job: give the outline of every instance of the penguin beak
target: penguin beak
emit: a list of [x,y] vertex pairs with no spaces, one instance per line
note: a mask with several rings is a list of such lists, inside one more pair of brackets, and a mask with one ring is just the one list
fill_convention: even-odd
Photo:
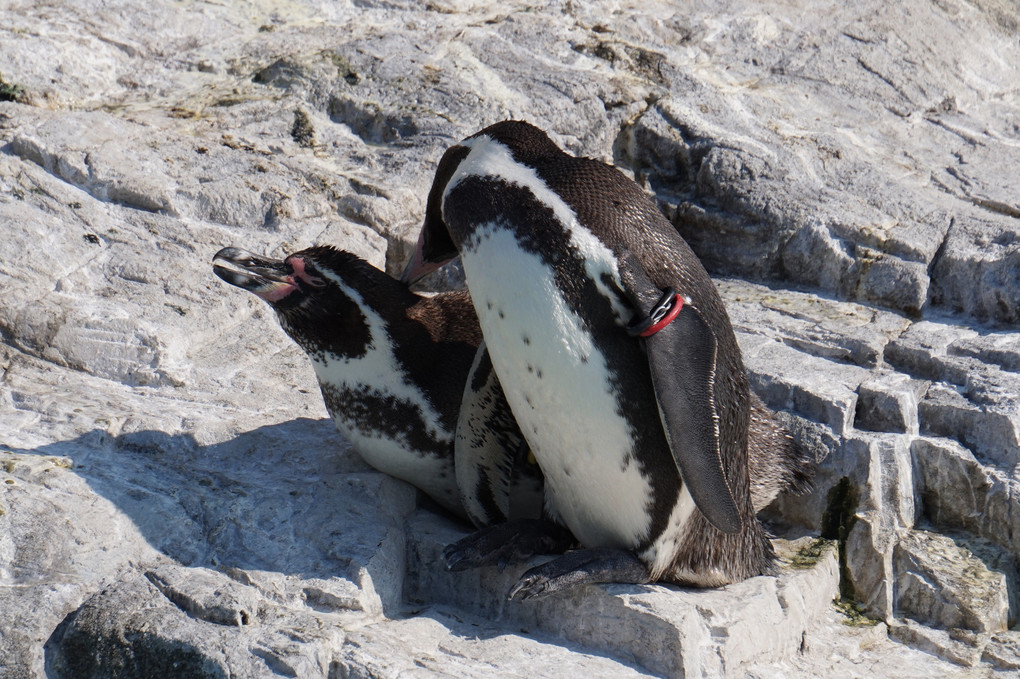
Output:
[[296,290],[293,267],[288,262],[261,257],[240,249],[228,247],[220,250],[213,256],[213,270],[216,275],[227,283],[249,291],[268,302],[277,302]]
[[426,234],[426,228],[423,227],[419,234],[417,242],[411,258],[407,264],[401,276],[400,281],[407,285],[412,285],[420,280],[428,274],[440,268],[446,262],[432,262],[425,260],[424,253]]

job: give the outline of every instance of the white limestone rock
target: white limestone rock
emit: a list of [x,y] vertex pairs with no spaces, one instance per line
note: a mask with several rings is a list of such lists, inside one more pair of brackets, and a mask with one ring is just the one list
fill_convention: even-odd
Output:
[[779,548],[787,563],[779,577],[762,576],[714,590],[685,589],[660,585],[637,586],[629,585],[590,586],[535,601],[507,602],[506,594],[526,568],[538,564],[538,560],[500,572],[494,567],[462,572],[448,572],[436,567],[443,547],[464,535],[451,524],[440,525],[431,517],[418,517],[411,523],[406,596],[412,604],[453,606],[504,625],[550,634],[587,649],[630,660],[655,673],[680,677],[722,676],[754,662],[783,659],[796,651],[806,630],[838,594],[838,570],[833,545],[805,539]]
[[864,612],[869,616],[879,620],[890,621],[893,617],[895,598],[892,576],[892,556],[898,537],[893,528],[877,513],[870,513],[856,518],[846,538],[844,562],[844,585],[853,600],[859,601]]
[[59,626],[45,646],[47,676],[72,678],[96,676],[152,678],[173,676],[214,677],[327,676],[333,649],[343,643],[344,627],[341,617],[296,611],[266,602],[262,607],[236,606],[236,600],[226,604],[236,616],[233,620],[223,605],[224,589],[232,589],[250,605],[262,597],[251,589],[232,582],[223,575],[207,572],[180,574],[187,579],[198,575],[197,582],[188,582],[188,589],[201,591],[215,582],[216,609],[205,608],[179,592],[168,593],[163,580],[150,572],[144,576],[134,573],[91,597]]
[[[917,525],[970,546],[982,536],[1007,554],[971,549],[1017,599],[1008,561],[1020,557],[1016,466],[1020,458],[1020,342],[1012,324],[1018,318],[1015,76],[1020,59],[1014,14],[995,3],[927,2],[758,6],[726,0],[679,12],[673,3],[489,4],[465,0],[334,3],[20,2],[0,8],[0,289],[0,611],[0,677],[38,677],[88,666],[104,674],[144,658],[156,672],[172,654],[213,675],[390,676],[448,671],[456,677],[556,673],[557,666],[596,676],[659,674],[698,676],[959,676],[959,668],[889,640],[885,633],[981,673],[1017,669],[1015,632],[941,631],[899,617],[893,557]],[[780,498],[766,515],[776,528],[827,533],[840,544],[842,582],[889,625],[848,629],[827,606],[835,587],[830,557],[808,571],[710,592],[594,587],[529,609],[501,603],[513,573],[451,576],[434,567],[446,520],[415,510],[411,489],[367,470],[328,422],[307,359],[287,339],[264,304],[212,277],[209,258],[227,244],[276,256],[324,241],[340,245],[395,273],[413,244],[436,162],[448,144],[508,116],[530,119],[570,151],[614,161],[649,189],[713,272],[755,280],[719,279],[756,390],[820,461],[814,493]],[[967,603],[967,588],[948,580],[932,596]],[[72,651],[94,642],[104,653],[89,660]],[[159,619],[166,632],[126,639]]]
[[594,679],[625,679],[657,676],[641,667],[559,639],[554,636],[511,628],[480,618],[465,618],[463,611],[444,607],[430,607],[418,610],[414,617],[372,624],[348,633],[342,652],[333,667],[336,676],[356,678],[391,679],[412,676],[452,676],[482,679],[491,677],[511,679],[522,676],[553,679],[566,676],[582,676]]
[[918,621],[944,629],[960,628],[981,632],[1005,631],[1008,625],[1009,601],[1005,574],[989,570],[979,559],[947,537],[921,530],[913,530],[898,540],[893,556],[893,568],[895,572],[896,605],[902,613]]
[[792,410],[811,420],[825,425],[838,435],[846,434],[851,430],[856,409],[857,389],[867,374],[867,370],[838,363],[802,353],[783,343],[767,339],[762,336],[738,333],[738,341],[747,366],[752,387],[771,408],[779,410]]
[[859,385],[855,424],[858,429],[871,431],[901,433],[915,435],[919,433],[918,403],[927,391],[929,384],[924,381],[914,380],[903,374],[881,371],[872,375]]
[[920,438],[912,446],[915,467],[919,472],[915,478],[918,486],[917,495],[922,504],[925,515],[937,526],[961,529],[996,542],[1014,554],[1020,553],[1020,545],[1017,541],[1019,515],[1016,510],[1015,499],[1020,491],[1020,481],[1006,471],[980,462],[971,451],[953,440]]
[[[994,396],[992,404],[976,402],[975,390],[968,393],[952,384],[937,384],[930,387],[919,405],[919,416],[923,433],[938,436],[955,438],[972,450],[987,457],[996,463],[1011,468],[1020,462],[1020,404],[1011,388]],[[1009,380],[1020,385],[1020,377],[1013,376]]]
[[1013,631],[993,635],[982,651],[981,661],[987,663],[996,668],[1004,670],[1020,670],[1020,633]]
[[912,324],[889,345],[885,353],[885,360],[896,369],[919,378],[933,380],[942,380],[946,372],[946,361],[949,354],[949,347],[959,343],[967,343],[979,337],[978,331],[965,325],[930,321],[921,321]]
[[1010,331],[999,331],[997,332],[985,332],[977,336],[965,339],[958,339],[947,347],[947,352],[951,355],[970,357],[978,359],[984,363],[998,366],[1003,370],[1015,373],[1020,371],[1020,334]]
[[871,306],[838,301],[817,295],[794,290],[766,286],[736,279],[716,279],[717,286],[727,302],[732,323],[739,332],[767,336],[800,351],[823,359],[856,365],[865,368],[875,368],[882,364],[886,348],[911,326],[910,321],[899,314]]
[[965,630],[955,630],[949,631],[925,626],[908,618],[893,622],[889,626],[890,636],[912,647],[926,652],[960,666],[972,668],[980,662],[981,650],[976,642],[978,640],[973,633],[968,634]]
[[826,622],[805,634],[802,653],[779,663],[764,663],[751,667],[743,676],[749,679],[782,679],[823,676],[851,679],[868,679],[885,676],[907,679],[928,679],[935,676],[950,679],[969,679],[976,676],[995,676],[989,667],[986,672],[972,667],[963,667],[943,660],[933,654],[890,640],[888,626],[855,616],[845,616],[843,612],[832,609],[826,613]]
[[[1003,190],[999,170],[1017,157],[1009,125],[1016,104],[986,106],[965,74],[972,67],[992,89],[1005,89],[1018,47],[1006,37],[1010,32],[986,11],[955,4],[936,6],[915,3],[861,12],[827,6],[813,16],[800,8],[759,13],[736,1],[688,13],[684,23],[691,45],[689,61],[706,66],[665,71],[672,93],[635,122],[631,138],[656,140],[649,154],[628,147],[627,159],[676,210],[676,225],[713,269],[733,275],[788,278],[823,288],[842,297],[865,300],[915,313],[934,302],[1007,323],[1016,318],[1016,302],[1009,297],[1015,275],[1014,244],[1016,199]],[[903,55],[931,41],[945,48],[918,68],[905,69]],[[891,39],[902,20],[914,27],[909,36]],[[966,52],[973,66],[963,67],[946,55]],[[975,49],[971,36],[987,31],[988,40]],[[789,115],[795,109],[816,111],[814,115]],[[724,66],[711,66],[722,54],[729,57]]]
[[[769,404],[791,410],[795,416],[790,421],[799,439],[824,451],[816,479],[816,491],[803,498],[781,498],[767,514],[775,521],[804,523],[845,541],[842,556],[843,592],[854,596],[870,616],[894,622],[898,610],[917,610],[918,589],[896,584],[926,582],[927,574],[896,575],[905,568],[902,553],[924,552],[909,540],[922,514],[942,529],[965,528],[1012,553],[1002,556],[993,549],[974,552],[974,566],[998,571],[997,603],[1016,602],[1017,582],[1010,561],[1017,552],[1012,540],[1016,502],[1011,493],[1011,476],[977,460],[967,447],[944,439],[917,438],[922,428],[940,427],[973,447],[1010,465],[1013,420],[1012,376],[998,366],[1009,363],[1012,337],[980,334],[965,327],[939,322],[863,327],[861,346],[875,347],[871,356],[891,355],[906,374],[883,366],[866,374],[856,388],[855,419],[818,416],[827,411],[849,413],[851,398],[834,393],[832,359],[840,358],[864,365],[847,353],[840,357],[825,344],[796,343],[799,338],[820,334],[831,310],[846,308],[850,324],[827,332],[829,337],[854,332],[850,305],[828,302],[806,304],[794,293],[729,281],[722,287],[730,304],[755,388]],[[968,584],[945,577],[934,588],[940,596],[963,599],[980,609]],[[959,639],[939,646],[941,636],[912,633],[897,636],[927,648],[938,648],[944,657],[956,657]],[[966,416],[938,417],[931,400],[936,393],[952,394]],[[812,397],[789,398],[790,386],[780,392],[775,385],[785,383]],[[984,642],[973,642],[965,656],[977,658]],[[963,625],[982,630],[988,626],[976,618]],[[1004,626],[1009,605],[996,609]],[[888,430],[880,435],[862,430]],[[813,355],[797,354],[792,346]]]

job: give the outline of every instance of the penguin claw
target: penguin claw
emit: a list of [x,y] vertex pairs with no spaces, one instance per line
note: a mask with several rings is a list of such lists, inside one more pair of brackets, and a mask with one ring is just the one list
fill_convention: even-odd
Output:
[[458,563],[463,560],[463,555],[458,554],[457,543],[454,543],[446,546],[443,550],[441,556],[447,571],[456,571]]
[[537,574],[529,575],[525,574],[509,591],[507,597],[507,601],[523,601],[535,598],[540,598],[556,592],[558,588],[550,588],[549,585],[554,581]]
[[442,557],[447,571],[457,572],[469,569],[483,564],[478,563],[478,555],[465,546],[461,546],[461,541],[447,546],[443,551]]
[[507,558],[499,553],[486,549],[481,538],[485,537],[475,533],[455,543],[448,545],[443,551],[442,555],[447,571],[457,572],[492,564],[495,560],[501,572],[507,563]]

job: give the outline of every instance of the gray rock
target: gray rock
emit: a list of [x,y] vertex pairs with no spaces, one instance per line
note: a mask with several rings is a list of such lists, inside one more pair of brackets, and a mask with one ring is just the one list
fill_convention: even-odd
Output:
[[1020,488],[1020,482],[1012,475],[991,465],[982,464],[971,451],[952,440],[919,438],[912,445],[917,493],[924,514],[935,526],[945,529],[962,529],[973,535],[988,539],[1015,555],[1020,553],[1020,545],[1017,541],[1017,525],[1016,498]]
[[813,421],[819,422],[829,427],[838,435],[848,433],[852,427],[856,407],[857,389],[867,374],[867,370],[838,363],[802,353],[782,343],[757,335],[738,334],[738,340],[747,366],[752,387],[769,407],[779,410],[792,410]]
[[[1005,579],[1015,609],[1020,449],[1020,339],[1010,326],[1018,317],[1015,76],[1020,60],[1015,13],[997,3],[760,7],[724,0],[678,14],[669,2],[625,8],[601,2],[559,5],[381,2],[244,5],[82,1],[5,6],[0,64],[0,287],[0,626],[0,678],[164,672],[168,662],[188,663],[195,674],[332,676],[591,674],[595,676],[979,676],[1016,667],[1015,632],[943,631],[896,615],[940,600],[977,610],[965,584],[947,578],[920,599],[899,588],[894,564],[939,554],[909,542],[917,523],[964,546]],[[594,587],[528,609],[501,600],[515,572],[450,575],[435,567],[438,548],[460,532],[416,505],[412,489],[369,471],[330,426],[306,360],[259,301],[222,285],[209,271],[211,254],[227,244],[275,256],[323,241],[346,247],[393,274],[409,256],[437,159],[450,143],[508,116],[530,119],[570,151],[616,162],[646,187],[719,279],[749,369],[752,384],[820,463],[814,493],[778,499],[765,515],[777,532],[829,534],[841,551],[810,568],[703,593],[661,587]],[[885,623],[851,627],[827,603],[839,590]],[[458,284],[456,266],[431,281],[435,288]]]
[[[713,7],[711,20],[728,22],[728,38],[707,51],[742,56],[728,61],[724,75],[679,68],[667,73],[676,96],[663,99],[636,122],[632,138],[657,138],[648,155],[631,149],[624,159],[637,166],[653,187],[666,186],[677,210],[679,228],[713,270],[743,276],[784,277],[823,288],[842,297],[869,301],[915,313],[933,302],[1006,323],[1015,318],[1013,239],[1015,199],[1002,189],[998,170],[1017,156],[999,116],[968,97],[959,71],[936,56],[919,69],[905,70],[903,55],[927,40],[948,46],[964,39],[956,30],[961,21],[975,31],[991,30],[987,55],[1016,52],[993,19],[952,9],[912,4],[897,10],[836,17],[825,11],[822,23],[781,13],[757,18],[735,12],[736,5]],[[888,39],[896,23],[907,17],[918,30],[899,42]],[[686,21],[695,43],[710,22],[702,14]],[[787,105],[816,110],[818,115],[788,117]],[[1004,82],[1006,70],[984,69],[991,82]],[[888,162],[898,153],[911,158],[904,166]],[[913,134],[918,122],[930,128],[930,134]],[[978,234],[1006,234],[1000,242]],[[720,81],[732,84],[722,92]]]
[[893,571],[892,558],[898,535],[879,514],[870,512],[870,515],[858,516],[846,538],[844,559],[843,586],[854,600],[859,601],[863,610],[872,618],[888,621],[893,619],[895,601],[892,575]]
[[918,410],[918,402],[927,391],[928,383],[911,379],[903,374],[879,372],[872,375],[859,386],[856,414],[854,423],[857,428],[870,431],[903,433],[913,435],[919,433]]
[[941,380],[945,374],[946,359],[951,345],[968,341],[978,336],[977,331],[964,325],[943,323],[932,321],[921,321],[910,325],[902,334],[889,344],[884,355],[885,360],[896,369],[922,379]]
[[971,315],[981,320],[989,320],[1015,324],[1020,317],[1014,285],[1020,276],[1020,230],[1015,223],[1019,214],[1014,199],[1010,202],[968,197],[983,210],[966,210],[949,231],[941,257],[934,264],[932,271],[933,281],[931,297],[933,303]]
[[657,676],[636,665],[611,658],[551,636],[530,631],[526,634],[508,635],[506,627],[479,619],[466,621],[461,611],[430,607],[407,619],[381,622],[365,626],[348,633],[342,652],[331,668],[331,676],[386,679],[411,676],[453,676],[483,679],[490,677],[507,678],[520,677],[523,670],[532,677],[582,676],[607,679]]
[[989,643],[982,651],[981,661],[987,663],[996,668],[1004,670],[1020,670],[1020,634],[1015,631],[1012,631],[993,635]]
[[927,627],[909,619],[902,619],[891,624],[889,628],[890,636],[910,646],[960,666],[973,667],[979,663],[982,655],[980,640],[976,635],[960,630],[944,630]]
[[886,348],[886,357],[890,365],[916,377],[936,381],[919,401],[919,426],[923,433],[955,438],[974,450],[1003,465],[1014,465],[1020,457],[1020,377],[1006,366],[1012,365],[1014,337],[1000,333],[980,335],[975,330],[946,323],[929,321],[914,324]]
[[930,435],[956,438],[969,448],[1004,466],[1012,467],[1020,461],[1020,404],[1011,393],[998,396],[994,405],[982,404],[961,393],[962,389],[953,385],[938,384],[931,386],[918,406],[922,433]]
[[[75,611],[81,599],[102,587],[74,617],[67,637],[51,650],[65,676],[117,676],[160,675],[164,650],[186,648],[185,659],[217,676],[212,666],[251,677],[266,675],[243,668],[276,664],[298,667],[298,676],[326,676],[301,668],[341,643],[329,635],[319,640],[312,630],[340,629],[351,620],[376,619],[386,607],[400,606],[404,545],[401,518],[413,508],[413,490],[376,472],[361,472],[359,461],[331,460],[330,441],[341,451],[344,445],[327,421],[296,421],[210,447],[147,432],[110,439],[102,435],[60,445],[72,458],[46,457],[44,449],[3,454],[5,511],[3,517],[5,587],[0,592],[5,611],[35,602],[40,607],[4,624],[21,624],[21,633],[6,639],[5,655],[22,659],[9,676],[41,676],[42,644],[67,612]],[[239,643],[225,628],[249,628],[259,628],[252,640],[255,661],[234,647]],[[82,647],[107,649],[87,656],[96,665],[80,666]],[[261,449],[264,458],[256,464],[240,465],[236,462]],[[143,648],[122,648],[116,640],[136,636]],[[302,642],[286,639],[306,627],[310,636]],[[125,665],[125,658],[149,658],[144,666]],[[139,634],[150,626],[167,633],[163,636]],[[167,556],[194,566],[168,565]],[[197,564],[210,564],[231,573],[226,575]],[[259,486],[259,478],[272,479],[272,486]],[[153,619],[155,609],[166,611],[164,618]],[[275,447],[280,457],[264,454]]]
[[41,116],[37,125],[21,128],[11,141],[11,151],[18,156],[37,164],[53,175],[87,192],[98,200],[120,204],[143,211],[178,215],[169,192],[177,188],[163,169],[164,163],[150,146],[126,157],[122,151],[125,143],[132,144],[132,136],[145,136],[147,130],[102,113],[81,113],[76,115]]
[[[164,677],[171,676],[212,677],[327,676],[330,654],[322,651],[341,645],[344,635],[342,620],[292,611],[269,605],[251,618],[233,601],[225,604],[222,591],[217,594],[216,613],[210,616],[210,609],[196,606],[190,601],[182,607],[180,592],[168,596],[157,578],[133,574],[91,597],[59,626],[46,644],[46,676],[61,677]],[[218,588],[244,590],[220,574]],[[199,577],[197,590],[217,579],[208,572]],[[234,622],[221,617],[225,605],[238,615]],[[261,597],[252,591],[241,597],[252,601]]]
[[437,527],[431,518],[412,522],[408,587],[405,593],[412,603],[452,605],[516,628],[540,631],[616,658],[632,658],[641,666],[665,676],[701,677],[731,673],[750,663],[783,658],[794,652],[817,616],[837,594],[838,570],[832,544],[814,544],[809,538],[779,548],[789,562],[778,578],[758,577],[717,590],[693,590],[660,585],[585,587],[562,596],[523,603],[506,601],[506,594],[524,570],[537,562],[499,572],[494,568],[454,573],[434,567],[444,546],[463,536],[451,526]]
[[753,667],[743,675],[749,679],[782,679],[790,677],[830,676],[851,679],[868,679],[881,676],[893,676],[904,679],[927,679],[934,676],[952,678],[990,677],[995,676],[993,669],[964,667],[942,660],[934,654],[913,648],[908,645],[889,641],[889,632],[899,626],[888,627],[883,623],[848,617],[834,609],[828,612],[829,625],[823,625],[805,635],[801,653],[781,664],[761,664]]
[[948,354],[975,358],[986,364],[996,365],[1007,371],[1014,372],[1020,372],[1020,334],[1013,332],[988,332],[975,337],[957,340],[947,347]]
[[222,625],[241,627],[256,621],[263,612],[260,597],[254,589],[240,585],[209,569],[197,568],[185,569],[177,567],[161,566],[144,573],[145,577],[164,597],[193,618]]
[[903,614],[915,620],[944,629],[961,628],[982,632],[1004,631],[1008,625],[1009,599],[1005,574],[988,570],[982,561],[947,537],[920,530],[914,530],[899,539],[893,554],[893,566],[895,573],[896,605]]
[[903,316],[869,306],[839,301],[814,294],[779,288],[771,288],[735,279],[717,279],[717,285],[729,305],[731,320],[737,331],[773,338],[797,350],[817,357],[867,368],[875,368],[882,364],[886,348],[912,326]]
[[945,531],[946,535],[963,549],[968,551],[983,564],[989,571],[1004,575],[1009,610],[1007,621],[1007,627],[1014,628],[1020,619],[1020,566],[1017,559],[1011,551],[992,540],[961,531]]

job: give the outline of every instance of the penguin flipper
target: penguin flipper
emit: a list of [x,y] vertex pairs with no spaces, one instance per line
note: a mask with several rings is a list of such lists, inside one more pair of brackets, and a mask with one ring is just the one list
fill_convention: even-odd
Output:
[[543,498],[543,482],[537,464],[528,463],[529,450],[519,429],[491,363],[486,347],[483,341],[478,348],[466,382],[456,429],[454,457],[457,483],[465,511],[476,526],[486,526],[503,522],[511,518],[536,518],[541,515]]
[[[697,507],[711,524],[725,533],[735,533],[741,529],[741,519],[723,469],[720,451],[718,417],[715,407],[714,388],[717,344],[714,332],[694,305],[686,302],[672,321],[643,338],[660,415],[673,456],[683,480]],[[645,315],[662,295],[662,290],[654,285],[641,265],[631,253],[621,258],[621,278],[630,301]]]

